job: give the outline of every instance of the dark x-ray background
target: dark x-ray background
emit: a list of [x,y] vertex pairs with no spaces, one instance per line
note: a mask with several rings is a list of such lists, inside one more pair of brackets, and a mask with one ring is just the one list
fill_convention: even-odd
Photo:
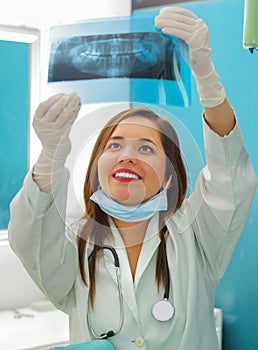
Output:
[[[158,79],[177,80],[173,69],[180,70],[179,61],[175,62],[174,56],[178,56],[173,41],[158,33],[139,32],[141,33],[125,33],[97,35],[68,37],[53,43],[50,56],[48,82],[59,81],[106,78],[117,77],[144,78]],[[177,64],[177,69],[173,66]]]

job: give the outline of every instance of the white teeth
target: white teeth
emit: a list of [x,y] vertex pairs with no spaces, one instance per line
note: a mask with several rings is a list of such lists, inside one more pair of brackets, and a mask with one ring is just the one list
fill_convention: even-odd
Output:
[[118,172],[120,173],[116,173],[115,176],[117,178],[125,178],[136,179],[140,179],[138,178],[140,177],[135,174],[123,172]]

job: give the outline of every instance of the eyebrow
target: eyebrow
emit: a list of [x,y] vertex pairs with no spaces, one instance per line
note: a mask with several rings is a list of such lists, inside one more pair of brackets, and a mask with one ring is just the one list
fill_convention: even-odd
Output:
[[[156,146],[157,147],[158,147],[154,141],[150,139],[146,138],[138,138],[139,141],[142,141],[149,142]],[[125,139],[124,137],[120,136],[112,136],[111,135],[110,140],[121,140]]]

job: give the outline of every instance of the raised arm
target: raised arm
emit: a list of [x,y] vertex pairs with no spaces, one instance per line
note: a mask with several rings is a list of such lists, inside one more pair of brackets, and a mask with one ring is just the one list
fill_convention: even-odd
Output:
[[161,8],[160,14],[156,17],[155,22],[156,27],[160,28],[163,33],[180,38],[189,45],[190,63],[192,73],[196,81],[198,93],[200,97],[200,101],[204,107],[204,118],[211,129],[221,136],[228,135],[235,125],[235,120],[234,113],[226,98],[225,92],[210,57],[211,49],[210,50],[209,31],[207,26],[203,21],[190,11],[182,8],[172,7]]
[[234,113],[227,99],[225,99],[222,104],[218,105],[219,106],[209,108],[204,106],[204,117],[207,123],[211,129],[219,135],[222,136],[228,135],[235,125],[235,118]]
[[65,310],[67,297],[74,283],[78,268],[78,261],[76,239],[76,228],[71,229],[66,220],[66,194],[69,177],[68,170],[64,171],[65,160],[71,148],[69,137],[69,131],[78,113],[80,106],[80,98],[75,94],[59,94],[41,103],[36,111],[33,122],[35,130],[42,143],[42,151],[37,162],[33,168],[33,172],[29,172],[26,177],[22,188],[13,200],[10,206],[11,217],[8,228],[10,246],[22,262],[27,271],[38,286],[58,308]]
[[184,233],[190,224],[198,246],[200,259],[212,278],[217,281],[222,277],[228,265],[247,218],[257,186],[257,178],[244,145],[240,129],[235,118],[233,110],[227,100],[225,92],[210,57],[211,52],[207,25],[194,14],[184,8],[168,7],[161,10],[155,21],[155,25],[161,29],[163,33],[180,38],[189,45],[189,49],[191,70],[196,82],[198,92],[200,97],[200,101],[204,107],[204,135],[206,159],[207,164],[201,172],[197,180],[195,188],[186,205],[178,214],[177,218],[179,231]]

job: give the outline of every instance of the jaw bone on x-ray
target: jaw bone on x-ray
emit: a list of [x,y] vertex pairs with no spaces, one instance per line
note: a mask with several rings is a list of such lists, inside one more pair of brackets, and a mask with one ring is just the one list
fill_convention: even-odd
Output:
[[165,79],[176,80],[173,63],[178,64],[178,60],[173,61],[173,55],[175,48],[173,41],[165,38],[158,33],[122,33],[115,34],[84,36],[74,37],[66,39],[60,42],[56,50],[49,74],[49,81],[87,79],[110,78],[115,77]]
[[165,104],[179,106],[190,106],[190,71],[181,49],[183,43],[176,39],[165,36],[155,30],[152,16],[140,17],[122,17],[113,19],[89,21],[67,25],[52,27],[51,32],[51,46],[49,59],[48,82],[48,88],[50,93],[65,91],[77,90],[82,98],[82,103],[92,103],[109,101],[126,101]]

